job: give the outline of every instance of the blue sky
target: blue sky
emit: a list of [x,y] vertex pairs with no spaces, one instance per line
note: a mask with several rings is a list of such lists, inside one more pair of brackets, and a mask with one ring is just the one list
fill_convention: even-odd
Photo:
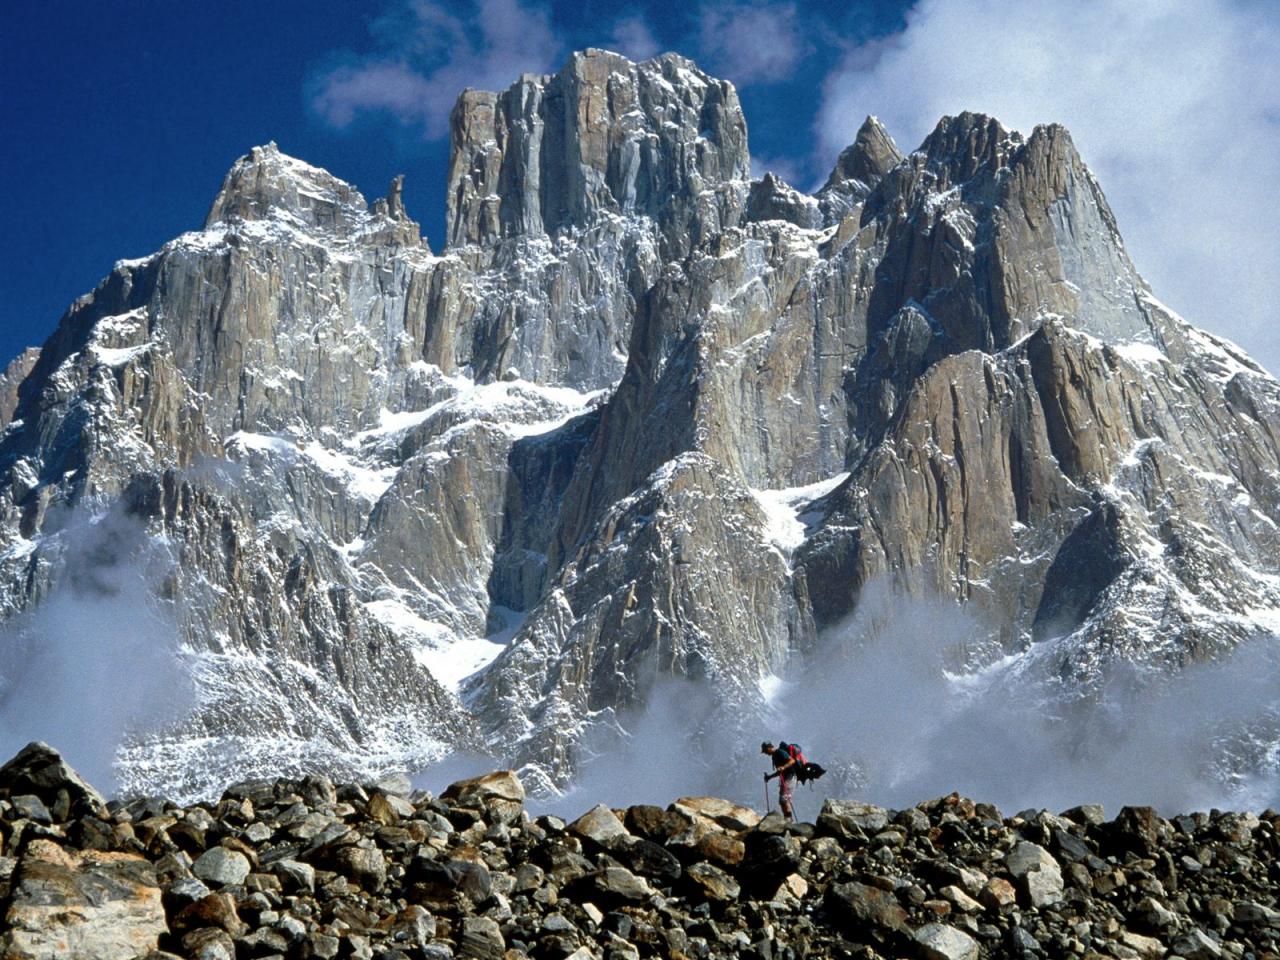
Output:
[[879,114],[904,148],[914,147],[942,114],[970,108],[992,112],[1018,130],[1046,121],[1066,122],[1111,200],[1132,253],[1159,296],[1200,325],[1232,337],[1280,371],[1275,277],[1280,277],[1280,220],[1273,192],[1280,177],[1280,31],[1275,4],[1262,0],[867,0],[852,3],[734,2],[563,3],[552,0],[404,0],[280,2],[68,1],[11,11],[0,37],[0,122],[9,148],[0,152],[0,361],[45,339],[71,300],[92,288],[117,259],[145,255],[182,231],[198,228],[228,166],[251,146],[275,139],[283,149],[357,184],[369,199],[383,194],[392,175],[406,173],[405,203],[436,247],[442,231],[448,109],[463,85],[502,88],[523,70],[555,70],[571,49],[605,45],[637,57],[673,48],[737,84],[747,115],[756,167],[775,169],[804,188],[821,180],[866,113]]

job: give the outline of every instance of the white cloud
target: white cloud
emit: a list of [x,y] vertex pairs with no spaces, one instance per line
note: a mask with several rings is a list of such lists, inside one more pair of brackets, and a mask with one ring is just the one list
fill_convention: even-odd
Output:
[[701,11],[699,35],[702,58],[729,80],[738,85],[774,82],[785,79],[809,49],[797,24],[796,4],[729,4],[705,5]]
[[1195,323],[1236,340],[1274,372],[1280,372],[1280,324],[1276,324],[1276,279],[1280,274],[1280,225],[1275,191],[1280,180],[1280,24],[1265,4],[1234,0],[921,0],[913,9],[901,34],[850,51],[827,83],[817,126],[827,165],[852,138],[866,113],[878,114],[903,147],[919,143],[940,117],[967,109],[989,113],[1024,133],[1041,122],[1063,122],[1108,195],[1135,263],[1159,295]]
[[390,113],[402,122],[407,123],[426,118],[434,93],[431,83],[403,61],[384,61],[339,67],[328,74],[313,100],[313,105],[330,124],[341,129],[351,124],[359,113],[371,110],[382,110]]
[[520,0],[474,0],[460,16],[455,12],[459,5],[420,0],[402,6],[374,26],[386,49],[378,54],[359,58],[328,71],[314,83],[310,104],[324,120],[340,130],[364,113],[385,112],[404,124],[421,124],[428,137],[441,137],[448,134],[448,116],[459,93],[466,87],[503,90],[521,73],[549,71],[562,51],[545,6]]
[[647,60],[657,55],[661,50],[660,44],[654,36],[647,22],[642,16],[637,15],[623,18],[614,25],[611,38],[604,45],[609,49],[619,52],[636,61]]

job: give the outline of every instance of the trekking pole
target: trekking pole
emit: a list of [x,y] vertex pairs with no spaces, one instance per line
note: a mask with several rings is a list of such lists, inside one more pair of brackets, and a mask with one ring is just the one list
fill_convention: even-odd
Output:
[[766,801],[766,808],[767,814],[771,812],[771,804],[769,796],[768,778],[766,774],[763,785]]

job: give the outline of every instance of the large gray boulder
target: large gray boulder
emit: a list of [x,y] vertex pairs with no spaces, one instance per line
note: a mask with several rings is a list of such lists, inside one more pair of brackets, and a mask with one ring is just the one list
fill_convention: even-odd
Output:
[[967,933],[949,925],[936,923],[925,925],[914,932],[913,937],[919,948],[921,955],[926,960],[976,960],[980,955],[980,949],[977,941]]
[[219,846],[210,849],[197,858],[192,866],[192,873],[198,878],[216,887],[240,885],[250,873],[251,867],[248,859],[238,851]]
[[1020,882],[1022,891],[1029,903],[1037,909],[1062,900],[1064,890],[1064,883],[1060,866],[1049,852],[1036,844],[1024,841],[1016,844],[1006,856],[1005,864],[1011,875]]

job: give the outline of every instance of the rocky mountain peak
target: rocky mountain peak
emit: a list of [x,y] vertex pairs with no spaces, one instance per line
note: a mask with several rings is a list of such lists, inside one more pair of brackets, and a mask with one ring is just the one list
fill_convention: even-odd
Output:
[[551,235],[570,227],[584,227],[599,213],[648,216],[668,227],[673,238],[692,224],[696,199],[705,190],[748,178],[749,162],[745,120],[733,85],[705,75],[691,61],[671,53],[637,64],[614,52],[591,49],[572,55],[564,67],[552,76],[524,75],[503,93],[468,90],[459,98],[452,115],[452,154],[448,183],[447,239],[449,244],[487,243],[507,237]]
[[950,182],[957,183],[967,181],[986,166],[994,171],[1005,165],[1012,154],[1021,146],[1023,139],[1019,133],[1009,131],[995,117],[966,111],[958,115],[943,117],[921,145],[918,152],[925,156],[930,166],[946,169]]
[[352,227],[367,210],[364,198],[355,188],[324,171],[282,153],[274,142],[253,148],[248,154],[236,161],[228,173],[206,219],[206,228],[236,219],[250,221],[266,219],[276,212],[282,212],[308,225],[341,232]]
[[391,219],[412,228],[391,231],[389,239],[403,243],[417,243],[417,225],[408,220],[401,198],[403,176],[393,180],[388,199],[376,202],[371,213],[363,196],[355,187],[324,170],[281,152],[273,141],[253,149],[234,163],[227,175],[206,219],[205,229],[221,223],[278,219],[334,236],[347,238],[381,231],[375,220]]
[[1061,126],[1039,127],[1025,139],[979,113],[949,117],[907,157],[871,117],[816,197],[769,175],[749,182],[746,128],[734,89],[673,54],[640,63],[589,49],[552,75],[525,75],[502,93],[464,92],[454,111],[446,257],[425,256],[396,181],[371,211],[353,186],[265,145],[234,164],[203,230],[179,236],[151,257],[125,262],[70,311],[25,377],[18,424],[0,433],[0,616],[37,615],[91,552],[66,517],[117,510],[172,549],[175,631],[199,659],[200,709],[119,754],[128,785],[206,789],[214,767],[250,773],[428,763],[459,745],[491,748],[552,790],[574,775],[587,736],[642,706],[667,676],[699,678],[736,715],[859,606],[872,583],[978,606],[973,664],[1001,660],[1096,679],[1114,657],[1173,665],[1228,647],[1277,615],[1280,384],[1159,306],[1127,258],[1102,193]]
[[853,143],[842,151],[827,181],[828,187],[851,180],[857,180],[869,187],[874,187],[884,175],[902,160],[902,155],[896,144],[878,118],[869,115],[862,124]]

